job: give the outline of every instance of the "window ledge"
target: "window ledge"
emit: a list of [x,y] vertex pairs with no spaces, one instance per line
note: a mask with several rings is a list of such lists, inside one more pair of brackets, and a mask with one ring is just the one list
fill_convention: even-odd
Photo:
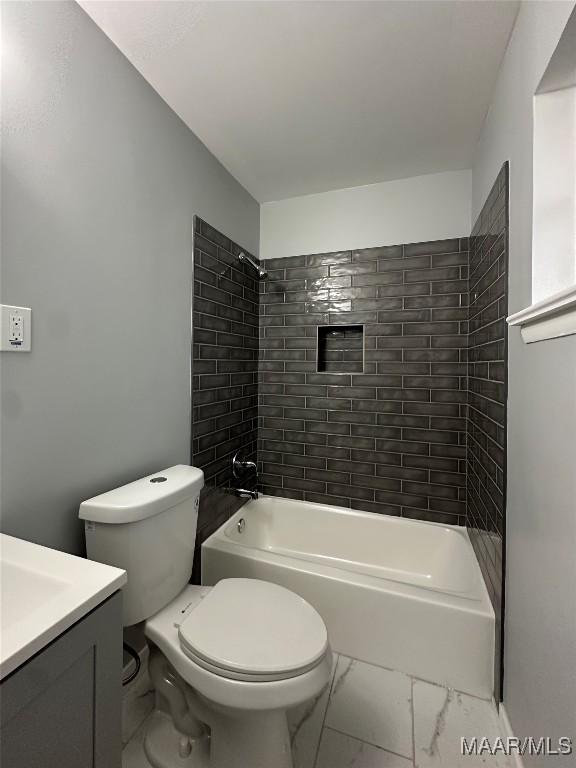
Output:
[[552,296],[508,317],[507,321],[510,326],[519,326],[525,344],[572,334],[576,334],[576,284],[569,288]]

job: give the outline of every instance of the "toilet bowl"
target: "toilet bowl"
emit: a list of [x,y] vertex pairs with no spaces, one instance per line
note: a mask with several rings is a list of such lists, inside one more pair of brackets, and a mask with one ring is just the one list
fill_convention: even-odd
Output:
[[152,646],[150,675],[157,693],[158,708],[149,725],[145,740],[145,752],[153,768],[293,768],[286,711],[319,695],[328,682],[331,670],[331,653],[324,621],[305,600],[283,587],[258,580],[229,578],[209,588],[188,585],[193,563],[200,490],[203,486],[203,473],[196,468],[180,464],[81,503],[79,517],[85,521],[86,552],[91,559],[126,569],[129,581],[123,591],[123,615],[125,627],[144,622],[145,634]]
[[[317,612],[301,598],[284,588],[262,581],[246,579],[225,579],[212,588],[189,586],[171,603],[145,623],[145,634],[176,676],[178,691],[171,701],[168,693],[168,709],[176,722],[175,709],[182,718],[181,692],[188,708],[188,723],[204,723],[211,733],[208,754],[202,754],[201,737],[190,735],[190,766],[204,763],[212,768],[291,768],[292,762],[286,714],[287,710],[319,695],[328,682],[331,668],[331,655],[325,626]],[[165,768],[161,749],[153,741],[161,731],[153,720],[152,731],[146,738],[146,752],[155,768]],[[156,689],[161,690],[166,671],[162,664],[152,664],[151,679]],[[203,755],[195,761],[193,755],[199,752]]]

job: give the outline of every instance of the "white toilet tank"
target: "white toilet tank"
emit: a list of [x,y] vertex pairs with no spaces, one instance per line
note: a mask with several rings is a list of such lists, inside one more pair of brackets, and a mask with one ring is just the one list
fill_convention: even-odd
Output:
[[125,627],[145,620],[167,605],[188,583],[192,570],[198,513],[199,495],[204,483],[203,472],[195,467],[177,465],[85,501],[80,506],[79,517],[85,520],[85,533],[88,559],[126,569],[129,581],[123,589],[123,618]]

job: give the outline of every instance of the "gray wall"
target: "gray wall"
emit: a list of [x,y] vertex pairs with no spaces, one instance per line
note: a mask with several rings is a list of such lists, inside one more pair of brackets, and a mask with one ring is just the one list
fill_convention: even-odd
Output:
[[[574,736],[574,714],[576,710],[576,602],[573,595],[576,582],[576,336],[525,345],[517,327],[509,331],[508,474],[504,704],[517,736]],[[532,124],[533,95],[575,3],[523,2],[502,68],[494,97],[480,140],[473,173],[474,220],[504,160],[510,159],[510,280],[509,311],[513,313],[531,304]],[[561,766],[576,765],[576,754],[570,758],[554,759],[550,762]],[[527,765],[549,764],[545,758],[523,757]]]
[[250,251],[258,251],[259,206],[164,103],[87,15],[73,2],[3,3],[3,48],[6,52],[2,86],[4,128],[2,162],[2,302],[33,307],[33,342],[31,354],[2,353],[2,528],[4,532],[73,552],[82,551],[82,532],[75,518],[80,500],[173,463],[189,461],[190,419],[190,310],[193,214],[204,217]]

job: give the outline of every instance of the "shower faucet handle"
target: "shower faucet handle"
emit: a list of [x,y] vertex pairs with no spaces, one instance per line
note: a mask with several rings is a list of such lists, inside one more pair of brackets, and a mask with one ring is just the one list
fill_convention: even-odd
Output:
[[253,470],[255,474],[258,471],[255,462],[247,460],[242,451],[238,451],[234,456],[232,460],[232,470],[234,478],[238,480],[242,479],[249,470]]

